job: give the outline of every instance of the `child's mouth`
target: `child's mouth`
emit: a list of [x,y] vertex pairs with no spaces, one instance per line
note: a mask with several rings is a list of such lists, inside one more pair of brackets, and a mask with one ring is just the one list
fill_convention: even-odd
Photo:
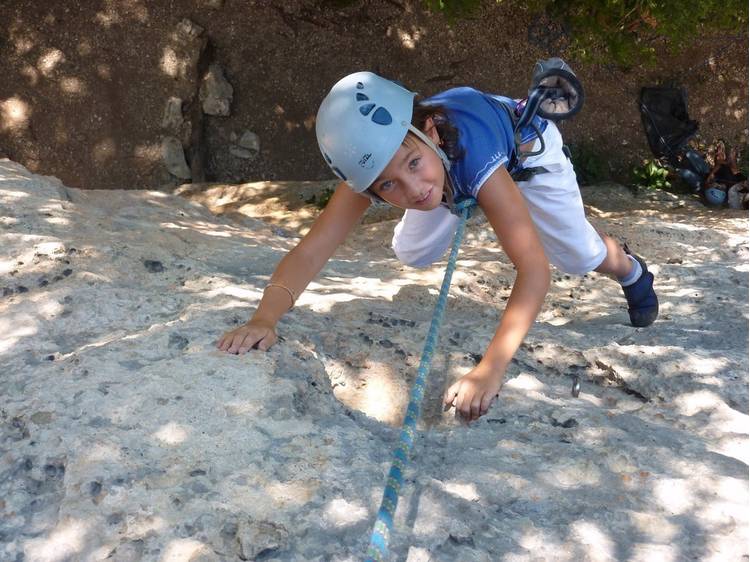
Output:
[[422,204],[428,200],[432,192],[432,187],[425,195],[425,196],[416,202],[418,204]]

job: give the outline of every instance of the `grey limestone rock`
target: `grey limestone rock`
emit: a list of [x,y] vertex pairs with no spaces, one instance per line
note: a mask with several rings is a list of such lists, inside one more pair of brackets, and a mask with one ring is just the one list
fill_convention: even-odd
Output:
[[[0,159],[0,274],[5,295],[0,301],[0,560],[67,561],[72,560],[223,562],[232,560],[338,562],[363,559],[446,262],[416,271],[396,261],[389,243],[396,218],[360,225],[278,324],[279,342],[270,351],[232,355],[216,350],[216,339],[250,317],[275,266],[298,239],[280,235],[279,227],[300,234],[295,222],[305,208],[285,213],[263,206],[264,216],[280,215],[277,223],[213,215],[186,192],[69,189],[71,200],[62,199],[57,182]],[[631,243],[655,274],[663,315],[648,329],[631,328],[620,286],[599,276],[553,273],[548,299],[508,368],[502,392],[486,416],[466,427],[441,407],[444,389],[476,366],[497,326],[517,272],[479,217],[470,220],[428,380],[413,453],[406,467],[391,542],[393,559],[423,562],[522,560],[742,560],[747,553],[748,506],[748,218],[728,211],[720,222],[704,214],[670,213],[672,203],[637,200],[616,186],[603,187],[597,208],[616,202],[605,221],[592,212],[591,224]],[[291,186],[273,182],[215,190],[223,211],[275,197]],[[580,397],[570,396],[571,373],[581,378]]]
[[189,19],[185,18],[177,24],[177,33],[186,39],[193,40],[201,36],[204,31],[204,29],[200,26]]
[[239,549],[239,557],[243,560],[254,560],[260,556],[266,556],[274,552],[285,548],[288,538],[288,532],[283,525],[269,521],[262,521],[248,520],[239,522],[237,533],[237,538]]
[[251,159],[256,155],[251,151],[242,147],[234,146],[229,146],[229,153],[238,158],[245,159]]
[[242,135],[238,141],[237,144],[241,147],[256,153],[260,151],[260,140],[257,134],[251,131],[245,130]]
[[161,152],[162,150],[162,158],[166,167],[170,174],[180,179],[186,180],[192,177],[191,171],[187,164],[183,148],[181,142],[176,137],[165,137],[162,141]]
[[178,132],[184,121],[182,110],[182,101],[179,97],[171,96],[167,101],[164,112],[162,122],[162,127],[171,131]]
[[231,111],[231,104],[233,97],[233,88],[224,75],[224,71],[220,64],[216,63],[212,63],[203,79],[200,88],[199,94],[202,104],[203,112],[209,115],[218,116],[229,116]]

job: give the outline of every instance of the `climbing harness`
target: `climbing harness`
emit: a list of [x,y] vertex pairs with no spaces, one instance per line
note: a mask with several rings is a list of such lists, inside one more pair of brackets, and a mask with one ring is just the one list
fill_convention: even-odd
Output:
[[460,219],[453,240],[451,251],[440,291],[433,315],[407,409],[400,436],[399,445],[393,450],[393,457],[381,503],[371,537],[366,560],[370,562],[378,562],[386,560],[390,536],[393,528],[393,521],[409,455],[414,443],[417,422],[420,416],[422,399],[424,395],[426,379],[437,342],[439,330],[447,303],[447,299],[453,273],[455,269],[459,248],[463,238],[466,221],[470,215],[471,209],[477,204],[475,199],[469,198],[456,202],[456,210],[460,212]]
[[[514,181],[528,181],[535,175],[549,172],[544,166],[518,168],[521,158],[539,155],[545,151],[545,143],[541,132],[533,120],[536,115],[555,122],[568,119],[580,111],[584,101],[584,91],[580,82],[569,66],[559,57],[536,62],[534,69],[532,84],[527,98],[519,101],[513,109],[505,103],[499,103],[508,114],[514,127],[515,149],[508,168]],[[529,126],[533,129],[539,141],[539,150],[526,152],[520,150],[522,129]],[[570,158],[569,151],[564,147],[565,154]]]
[[[460,217],[456,230],[438,299],[433,315],[402,427],[398,444],[394,451],[381,503],[371,536],[366,558],[367,562],[379,562],[387,559],[389,543],[393,528],[393,522],[410,452],[413,447],[427,376],[437,342],[439,329],[447,303],[448,294],[467,220],[477,203],[472,197],[455,201],[452,211]],[[515,159],[544,152],[544,142],[541,132],[533,123],[533,117],[538,114],[545,118],[557,121],[568,118],[579,111],[583,102],[583,89],[571,69],[559,58],[537,62],[528,99],[514,109],[500,103],[508,112],[514,125],[514,136],[516,140]],[[531,123],[540,141],[540,151],[519,154],[521,128]],[[549,172],[545,167],[535,167],[516,170],[513,176],[515,181],[522,181],[536,174]],[[581,385],[574,383],[573,394],[577,395]],[[451,169],[444,159],[447,170]]]

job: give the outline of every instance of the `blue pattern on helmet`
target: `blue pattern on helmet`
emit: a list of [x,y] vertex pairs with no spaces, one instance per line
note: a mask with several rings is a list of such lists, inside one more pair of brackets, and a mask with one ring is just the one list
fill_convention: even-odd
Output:
[[347,180],[346,176],[337,168],[338,167],[332,166],[332,169],[337,176],[344,181],[348,181]]
[[379,107],[375,112],[372,117],[372,121],[378,124],[383,125],[388,125],[392,123],[392,117],[388,110],[383,107]]
[[368,101],[369,99],[365,94],[361,93],[357,93],[356,96],[356,100],[359,101]]
[[364,86],[362,82],[357,82],[356,88],[359,89],[364,89]]
[[372,110],[375,106],[377,104],[370,103],[360,106],[359,110],[362,115],[367,116]]

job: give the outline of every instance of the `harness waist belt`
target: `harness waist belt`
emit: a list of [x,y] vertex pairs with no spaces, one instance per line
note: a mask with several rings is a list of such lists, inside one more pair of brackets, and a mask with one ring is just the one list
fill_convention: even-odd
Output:
[[533,176],[544,173],[548,173],[550,171],[548,169],[542,166],[538,166],[536,167],[522,168],[515,171],[511,174],[512,179],[516,182],[529,181]]

